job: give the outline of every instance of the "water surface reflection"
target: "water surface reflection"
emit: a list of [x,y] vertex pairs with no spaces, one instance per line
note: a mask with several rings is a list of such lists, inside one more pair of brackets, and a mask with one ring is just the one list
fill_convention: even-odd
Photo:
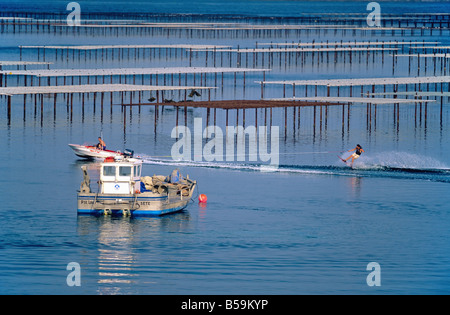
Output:
[[158,280],[152,281],[151,276],[144,280],[139,276],[143,270],[150,271],[158,265],[165,259],[161,256],[170,233],[182,233],[189,229],[191,218],[188,211],[161,217],[134,218],[102,216],[98,217],[92,216],[79,216],[77,220],[77,233],[85,245],[80,257],[88,257],[88,261],[83,261],[88,272],[84,277],[86,282],[95,281],[96,291],[100,294],[129,294],[138,290],[143,284],[147,287],[158,284]]

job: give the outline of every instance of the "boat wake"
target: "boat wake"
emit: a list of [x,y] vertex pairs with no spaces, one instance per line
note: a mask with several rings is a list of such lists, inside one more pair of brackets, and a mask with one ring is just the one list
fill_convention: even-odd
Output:
[[355,162],[355,166],[360,168],[377,166],[381,168],[393,169],[402,170],[400,169],[411,170],[450,170],[450,167],[439,161],[431,157],[408,153],[406,152],[383,152],[376,154],[372,156],[368,155],[359,161]]
[[143,163],[148,164],[181,167],[194,167],[242,171],[250,171],[282,173],[313,175],[347,176],[356,177],[380,177],[423,180],[443,182],[450,183],[450,167],[432,158],[413,154],[403,153],[388,153],[390,152],[371,156],[365,156],[355,162],[353,168],[344,164],[340,161],[335,161],[335,165],[281,165],[277,166],[260,164],[231,162],[216,162],[194,161],[178,160],[154,158],[149,156],[143,158]]

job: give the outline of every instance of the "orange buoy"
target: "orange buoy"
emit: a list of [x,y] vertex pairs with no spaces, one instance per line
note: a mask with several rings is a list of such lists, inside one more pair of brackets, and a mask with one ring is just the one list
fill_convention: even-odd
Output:
[[198,200],[199,198],[199,202],[202,203],[206,203],[207,201],[207,196],[204,194],[200,194]]

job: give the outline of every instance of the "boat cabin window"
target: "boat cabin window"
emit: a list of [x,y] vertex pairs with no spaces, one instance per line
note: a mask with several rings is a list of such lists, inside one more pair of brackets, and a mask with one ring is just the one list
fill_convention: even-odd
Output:
[[140,177],[141,169],[141,165],[104,165],[102,169],[103,175],[103,180],[110,181],[128,181],[133,178]]
[[131,176],[131,167],[129,166],[120,166],[119,169],[119,176],[129,176],[127,177]]
[[115,166],[104,166],[103,169],[103,176],[113,176],[117,175],[115,173]]
[[140,177],[141,175],[141,165],[138,165],[134,166],[134,177]]

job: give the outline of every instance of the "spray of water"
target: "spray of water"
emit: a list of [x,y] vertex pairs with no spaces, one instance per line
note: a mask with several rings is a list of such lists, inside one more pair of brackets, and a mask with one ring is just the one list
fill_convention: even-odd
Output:
[[404,152],[392,151],[394,152],[383,152],[372,155],[365,155],[354,162],[354,167],[358,169],[379,169],[392,168],[398,169],[433,170],[450,170],[449,166],[431,157]]
[[[275,172],[310,173],[317,173],[332,174],[336,171],[348,170],[348,167],[343,165],[341,161],[337,162],[333,165],[318,166],[316,165],[281,165],[278,167],[267,165],[244,163],[208,162],[178,160],[174,160],[167,157],[164,158],[141,155],[145,164],[166,165],[180,167],[201,167],[223,169]],[[450,167],[444,163],[428,156],[403,152],[393,151],[391,152],[383,152],[375,154],[365,154],[354,162],[353,169],[358,170],[365,170],[380,171],[389,169],[404,170],[435,170],[450,171]]]

